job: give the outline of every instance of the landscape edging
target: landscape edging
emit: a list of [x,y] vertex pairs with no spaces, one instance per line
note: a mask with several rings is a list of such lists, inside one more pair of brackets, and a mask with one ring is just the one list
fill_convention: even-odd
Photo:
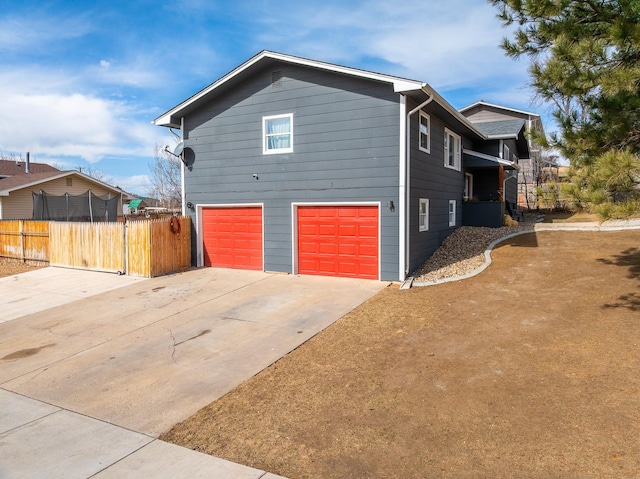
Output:
[[484,264],[468,273],[458,276],[431,281],[419,282],[412,280],[409,287],[425,287],[457,281],[463,280],[478,275],[488,268],[492,262],[491,252],[496,245],[508,239],[524,234],[534,233],[538,231],[593,231],[604,232],[630,230],[635,230],[640,229],[640,221],[635,221],[631,222],[627,221],[622,224],[618,224],[618,222],[592,223],[578,223],[548,224],[538,223],[534,225],[534,228],[516,232],[495,240],[490,244],[484,252],[485,260]]

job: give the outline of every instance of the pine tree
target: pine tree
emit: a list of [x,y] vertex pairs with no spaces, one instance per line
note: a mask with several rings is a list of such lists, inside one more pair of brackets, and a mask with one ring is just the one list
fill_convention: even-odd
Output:
[[[560,134],[550,138],[550,145],[559,148],[571,164],[572,186],[568,189],[577,205],[596,210],[606,217],[626,215],[640,204],[640,170],[638,159],[640,152],[640,0],[488,0],[500,8],[499,16],[505,25],[516,25],[512,39],[505,39],[501,47],[513,58],[530,57],[530,84],[541,98],[556,105],[554,114],[560,128]],[[625,170],[613,172],[611,165]],[[622,183],[615,179],[620,176],[626,178]],[[603,178],[610,173],[612,178]]]

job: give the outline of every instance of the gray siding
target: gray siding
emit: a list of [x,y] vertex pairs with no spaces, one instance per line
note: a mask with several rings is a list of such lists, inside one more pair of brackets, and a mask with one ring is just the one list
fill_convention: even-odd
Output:
[[[193,171],[185,171],[187,200],[195,204],[221,204],[264,203],[264,250],[265,270],[292,272],[292,202],[381,202],[381,280],[398,280],[398,210],[392,211],[386,207],[388,200],[398,204],[399,150],[399,97],[389,85],[287,64],[280,64],[257,72],[248,79],[192,113],[185,120],[185,146],[193,148],[196,158]],[[262,155],[262,116],[293,113],[294,153]],[[272,73],[277,69],[283,76],[280,88],[271,85]]]
[[486,105],[478,105],[468,110],[463,113],[471,122],[476,123],[510,120],[516,118],[521,118],[527,120],[529,119],[529,115],[510,110],[499,109]]
[[505,187],[504,196],[504,200],[512,204],[517,204],[518,200],[518,185],[517,176],[509,176],[509,178],[505,182]]
[[[464,172],[444,167],[444,131],[445,127],[456,133],[456,128],[450,125],[446,125],[427,108],[425,112],[430,114],[431,134],[430,153],[422,152],[418,146],[418,128],[419,114],[415,114],[411,119],[411,165],[409,217],[409,265],[410,273],[423,264],[425,260],[435,252],[444,240],[461,224],[462,214],[462,203],[464,187]],[[419,198],[429,199],[429,229],[425,231],[419,231]],[[457,209],[456,216],[456,227],[450,227],[448,214],[449,200],[456,200]],[[462,148],[470,148],[472,143],[462,135]]]

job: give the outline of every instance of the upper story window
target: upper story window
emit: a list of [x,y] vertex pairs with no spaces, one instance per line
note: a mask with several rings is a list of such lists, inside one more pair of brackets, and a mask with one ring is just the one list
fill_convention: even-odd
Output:
[[429,154],[430,150],[430,116],[422,111],[420,111],[420,115],[419,120],[420,120],[419,127],[419,149]]
[[429,199],[420,198],[419,203],[419,231],[427,231],[429,228]]
[[511,156],[509,147],[506,145],[504,145],[503,148],[503,159],[508,160],[506,161],[511,161]]
[[460,171],[461,167],[461,137],[445,127],[444,142],[444,167],[451,168]]
[[263,117],[263,154],[286,153],[293,152],[293,114],[286,114],[282,115],[276,115]]

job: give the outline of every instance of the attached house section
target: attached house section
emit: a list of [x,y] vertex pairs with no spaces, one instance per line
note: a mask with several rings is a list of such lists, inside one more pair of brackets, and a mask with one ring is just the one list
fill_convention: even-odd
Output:
[[263,51],[155,120],[154,124],[181,130],[183,142],[184,205],[188,205],[195,224],[193,264],[256,269],[278,272],[401,281],[418,268],[465,219],[463,205],[482,195],[498,206],[496,218],[500,223],[503,198],[515,197],[517,177],[504,171],[506,167],[516,170],[518,144],[523,134],[523,123],[476,126],[425,83],[273,52]]

